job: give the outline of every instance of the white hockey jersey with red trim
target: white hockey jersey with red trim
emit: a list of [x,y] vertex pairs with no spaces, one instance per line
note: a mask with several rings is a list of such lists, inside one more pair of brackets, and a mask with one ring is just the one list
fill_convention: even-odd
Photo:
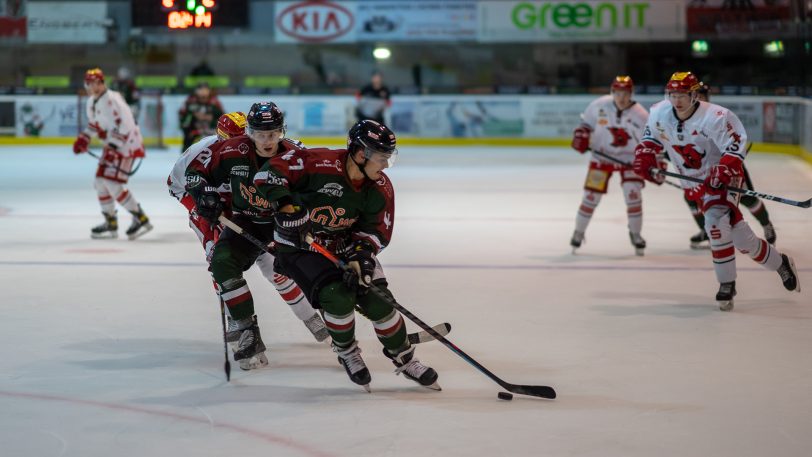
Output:
[[[731,111],[721,106],[705,102],[698,102],[699,106],[689,118],[683,121],[678,119],[670,102],[666,100],[652,106],[650,116],[641,141],[649,141],[661,146],[678,172],[684,175],[701,179],[706,179],[712,166],[718,164],[723,154],[728,154],[744,160],[747,153],[747,134],[739,118]],[[695,187],[696,183],[681,181],[684,188]]]
[[[642,136],[643,130],[648,118],[648,112],[638,103],[634,103],[624,110],[618,110],[611,95],[606,95],[596,99],[589,104],[582,115],[583,124],[587,125],[592,131],[590,138],[590,145],[591,149],[602,152],[624,162],[631,163],[634,159],[634,150]],[[593,156],[594,160],[601,162],[614,163],[598,156]]]
[[190,163],[198,157],[202,153],[207,152],[210,156],[211,152],[209,147],[220,139],[217,135],[212,135],[203,138],[189,147],[179,158],[174,165],[171,173],[168,178],[167,183],[171,195],[178,199],[182,198],[186,192],[185,185],[186,187],[185,174]]
[[89,97],[86,106],[86,113],[88,121],[88,127],[84,132],[90,136],[96,133],[105,144],[109,144],[115,147],[123,157],[143,157],[144,153],[142,136],[139,128],[134,119],[130,108],[121,95],[117,92],[108,89],[97,98]]

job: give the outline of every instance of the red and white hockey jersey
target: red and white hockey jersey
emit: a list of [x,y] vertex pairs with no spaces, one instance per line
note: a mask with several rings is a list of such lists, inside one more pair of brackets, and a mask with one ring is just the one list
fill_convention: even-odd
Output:
[[[718,164],[723,154],[733,155],[743,161],[746,155],[747,134],[741,122],[733,112],[721,106],[705,102],[698,102],[700,107],[687,119],[682,122],[678,119],[670,102],[666,100],[652,106],[650,115],[642,140],[651,142],[661,146],[679,173],[694,178],[705,179],[713,165]],[[682,181],[682,187],[689,188],[696,186],[693,182]]]
[[174,197],[180,200],[186,193],[186,181],[185,174],[189,164],[197,158],[202,153],[206,153],[211,154],[209,147],[220,139],[217,135],[212,135],[203,138],[189,147],[179,158],[174,165],[170,174],[167,180],[170,194]]
[[144,157],[144,153],[142,137],[140,130],[134,119],[130,108],[121,95],[117,92],[108,89],[97,98],[89,97],[87,101],[86,112],[89,127],[84,132],[89,136],[95,134],[107,144],[113,145],[124,158]]
[[[587,125],[592,131],[590,138],[590,145],[591,149],[604,153],[622,161],[630,163],[634,161],[634,151],[635,147],[641,139],[644,127],[649,116],[647,111],[640,104],[635,102],[624,110],[618,110],[611,95],[606,95],[596,99],[589,104],[582,115],[583,124]],[[593,156],[594,161],[613,163],[603,158]]]

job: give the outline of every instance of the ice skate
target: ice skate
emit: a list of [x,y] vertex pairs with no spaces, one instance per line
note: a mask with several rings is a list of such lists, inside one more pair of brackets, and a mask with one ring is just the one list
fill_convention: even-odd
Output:
[[129,240],[133,240],[141,236],[150,231],[153,227],[150,223],[149,219],[141,209],[139,204],[139,210],[133,213],[133,218],[132,222],[126,233]]
[[363,387],[367,392],[371,392],[369,385],[371,381],[371,375],[361,356],[361,349],[357,346],[357,342],[353,341],[349,347],[345,348],[338,346],[334,343],[332,345],[333,350],[337,355],[338,361],[345,369],[351,381]]
[[112,214],[102,213],[105,218],[105,222],[91,229],[91,238],[96,239],[110,239],[117,238],[117,234],[118,226],[116,213]]
[[777,237],[775,229],[771,222],[766,223],[768,224],[762,226],[764,234],[765,239],[770,245],[774,245]]
[[[264,353],[266,348],[261,338],[256,316],[252,316],[250,320],[250,324],[240,330],[240,337],[236,344],[236,348],[234,351],[234,360],[239,362],[241,369],[246,370],[255,369],[268,364],[267,358]],[[241,323],[247,320],[237,321],[237,323]]]
[[307,328],[313,335],[317,342],[324,342],[328,340],[330,336],[328,331],[322,319],[318,313],[314,313],[311,317],[303,321],[304,324]]
[[646,242],[639,233],[629,232],[630,240],[635,249],[635,254],[638,256],[644,256],[644,251],[646,247]]
[[728,282],[722,283],[721,282],[719,290],[716,295],[716,300],[718,304],[721,311],[729,311],[733,309],[734,305],[734,298],[736,294],[735,281]]
[[573,233],[570,243],[572,247],[572,253],[575,254],[577,249],[581,247],[584,242],[584,232],[580,232],[576,230]]
[[789,291],[793,291],[800,292],[801,290],[796,268],[792,258],[782,253],[782,264],[777,270],[784,286]]
[[690,248],[695,250],[704,249],[710,249],[709,239],[704,229],[699,232],[690,238]]
[[414,358],[414,347],[410,347],[406,350],[394,355],[385,349],[383,351],[386,356],[391,359],[396,368],[395,373],[399,374],[403,373],[405,377],[416,382],[422,386],[438,391],[442,390],[437,382],[438,376],[437,372],[432,368],[421,363],[418,359]]

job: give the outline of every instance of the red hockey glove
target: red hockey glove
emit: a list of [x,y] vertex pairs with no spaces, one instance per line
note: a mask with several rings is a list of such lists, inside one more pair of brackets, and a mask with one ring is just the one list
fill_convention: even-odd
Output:
[[705,182],[706,187],[713,189],[723,189],[730,185],[730,183],[733,178],[740,177],[743,173],[741,160],[733,156],[727,155],[723,155],[723,156],[719,163],[713,166],[710,171],[709,175]]
[[684,194],[686,199],[694,202],[701,206],[702,204],[702,198],[705,193],[705,187],[703,183],[695,187],[684,189]]
[[90,141],[90,137],[83,133],[78,136],[73,145],[73,150],[74,154],[78,154],[83,153],[88,151]]
[[575,129],[573,133],[573,137],[571,147],[580,153],[586,152],[589,148],[590,136],[591,132],[589,128],[583,125]]
[[635,173],[647,180],[655,183],[659,185],[664,181],[665,176],[660,174],[654,173],[654,170],[661,169],[665,162],[657,160],[657,149],[651,147],[646,143],[640,143],[635,149],[635,158],[633,164],[633,168]]

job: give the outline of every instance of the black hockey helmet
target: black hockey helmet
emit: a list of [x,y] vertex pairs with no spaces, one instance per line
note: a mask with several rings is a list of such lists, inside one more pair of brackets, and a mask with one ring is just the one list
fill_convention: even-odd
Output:
[[384,125],[372,120],[361,120],[351,127],[348,134],[347,143],[348,147],[353,153],[355,147],[360,147],[364,149],[365,153],[365,158],[369,159],[373,153],[377,153],[386,154],[394,157],[397,153],[395,134],[389,128]]
[[247,132],[249,135],[253,131],[271,131],[285,128],[284,118],[284,114],[280,108],[273,102],[259,102],[252,105],[247,115]]

